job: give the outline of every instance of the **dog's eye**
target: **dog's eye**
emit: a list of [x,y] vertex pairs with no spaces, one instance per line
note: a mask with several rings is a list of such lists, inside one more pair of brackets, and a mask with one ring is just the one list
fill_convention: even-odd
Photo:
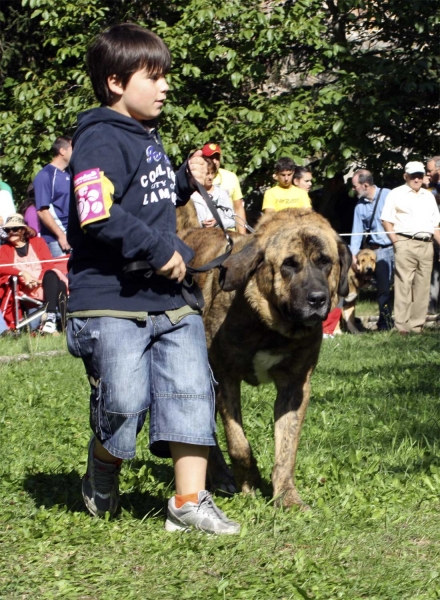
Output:
[[282,266],[290,269],[299,270],[300,268],[300,263],[293,257],[289,257],[283,260]]
[[330,264],[331,266],[332,261],[329,256],[323,255],[319,255],[315,262],[316,266],[318,266],[320,268],[324,268],[329,266]]

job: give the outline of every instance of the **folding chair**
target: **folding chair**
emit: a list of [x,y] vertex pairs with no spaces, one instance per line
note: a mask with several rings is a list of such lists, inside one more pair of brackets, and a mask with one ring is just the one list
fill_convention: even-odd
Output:
[[[18,331],[36,319],[42,316],[47,311],[47,303],[31,297],[19,290],[17,275],[14,275],[9,278],[9,285],[2,300],[0,308],[10,329]],[[29,309],[36,308],[35,311],[29,314]]]

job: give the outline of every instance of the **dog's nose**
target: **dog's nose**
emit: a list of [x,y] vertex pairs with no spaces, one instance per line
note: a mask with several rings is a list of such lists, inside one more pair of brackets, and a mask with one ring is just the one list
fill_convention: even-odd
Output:
[[310,292],[307,297],[308,302],[313,308],[318,309],[322,307],[325,304],[326,300],[326,294],[323,292]]

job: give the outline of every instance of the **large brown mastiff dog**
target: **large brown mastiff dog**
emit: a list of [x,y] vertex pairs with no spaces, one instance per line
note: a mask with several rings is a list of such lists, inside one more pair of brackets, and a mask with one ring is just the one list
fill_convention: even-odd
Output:
[[[255,386],[262,382],[274,381],[277,391],[275,406],[275,461],[272,473],[273,493],[279,503],[287,507],[303,503],[294,484],[294,469],[300,433],[310,396],[310,378],[318,359],[322,337],[322,322],[340,295],[347,296],[347,273],[351,263],[350,251],[325,219],[310,209],[288,209],[262,217],[255,234],[246,236],[236,234],[234,252],[224,263],[224,286],[220,288],[218,270],[197,277],[205,298],[204,317],[210,360],[217,382],[217,406],[222,418],[236,483],[243,492],[249,492],[260,486],[260,474],[250,446],[243,429],[240,399],[240,382],[244,381]],[[225,239],[221,231],[197,229],[182,232],[182,238],[197,252],[193,266],[200,266],[225,251]],[[233,481],[220,450],[211,451],[210,477],[213,486],[230,485]]]

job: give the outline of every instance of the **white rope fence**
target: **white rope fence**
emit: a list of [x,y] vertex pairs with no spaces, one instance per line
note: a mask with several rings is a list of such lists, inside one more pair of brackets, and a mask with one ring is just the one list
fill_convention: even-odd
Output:
[[[25,265],[40,264],[58,262],[65,262],[69,260],[69,256],[67,255],[65,256],[55,257],[51,259],[44,260],[30,261],[24,261],[19,263],[19,266]],[[373,232],[351,233],[344,233],[338,234],[342,237],[364,236],[379,235],[383,235],[388,236],[387,232],[381,231],[371,231]],[[415,234],[410,233],[404,232],[393,232],[391,233],[400,234],[410,235],[413,237],[421,234],[424,235],[432,235],[431,232],[420,231]],[[7,263],[9,264],[1,263],[0,267],[17,267],[17,263]],[[440,227],[435,227],[433,231],[440,230]]]
[[[347,237],[360,236],[383,235],[388,236],[388,233],[395,233],[396,235],[401,234],[407,235],[413,237],[419,235],[432,235],[432,233],[424,231],[419,231],[415,233],[404,231],[395,231],[391,232],[379,231],[369,231],[371,232],[351,233],[344,233],[338,234],[342,237],[347,236]],[[435,227],[433,231],[440,230],[440,227]]]
[[43,260],[29,261],[25,261],[18,263],[0,263],[0,267],[13,267],[19,269],[23,265],[43,264],[46,263],[65,262],[69,260],[69,255],[64,257],[55,257],[51,259]]

